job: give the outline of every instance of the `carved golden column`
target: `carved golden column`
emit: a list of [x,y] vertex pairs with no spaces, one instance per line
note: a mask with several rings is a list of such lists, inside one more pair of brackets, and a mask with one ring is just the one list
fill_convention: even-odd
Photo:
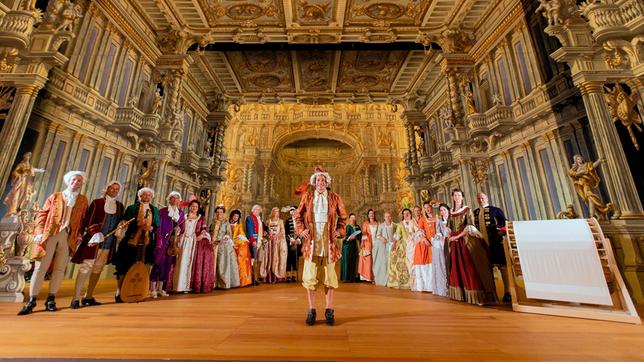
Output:
[[34,105],[34,103],[41,86],[35,85],[18,85],[16,91],[16,93],[9,112],[0,133],[0,145],[2,145],[2,151],[0,157],[0,185],[3,190],[12,170],[13,163],[16,157]]
[[262,197],[264,198],[268,198],[268,194],[269,188],[268,190],[269,182],[269,171],[270,163],[267,163],[264,167],[263,183],[262,188]]
[[407,132],[407,136],[409,148],[409,153],[412,166],[417,165],[418,165],[417,147],[414,132],[414,126],[406,122],[405,127]]
[[461,95],[459,85],[457,79],[457,74],[456,69],[452,68],[446,68],[445,72],[447,76],[449,96],[448,99],[452,112],[452,123],[455,125],[463,125],[463,109]]
[[595,81],[583,81],[576,85],[581,92],[588,117],[589,123],[596,148],[599,157],[605,160],[606,168],[602,174],[610,199],[617,207],[616,217],[627,218],[644,214],[639,198],[637,197],[638,193],[625,156],[618,133],[613,123],[603,92],[603,82]]

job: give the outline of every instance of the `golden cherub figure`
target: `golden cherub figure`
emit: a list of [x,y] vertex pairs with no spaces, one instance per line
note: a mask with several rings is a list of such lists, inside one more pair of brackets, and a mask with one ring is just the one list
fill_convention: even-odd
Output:
[[634,128],[641,132],[642,132],[641,126],[643,122],[639,114],[635,108],[637,105],[637,99],[638,95],[635,91],[629,96],[624,90],[621,84],[616,84],[612,90],[606,87],[605,88],[605,97],[608,103],[611,116],[614,122],[621,122],[627,129],[634,147],[639,151],[639,145],[633,129]]

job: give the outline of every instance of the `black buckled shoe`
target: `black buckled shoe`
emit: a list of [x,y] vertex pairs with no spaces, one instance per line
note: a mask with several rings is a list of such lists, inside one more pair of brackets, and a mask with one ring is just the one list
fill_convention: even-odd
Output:
[[330,326],[333,326],[335,322],[334,314],[334,310],[332,309],[325,309],[325,314],[326,324]]
[[70,303],[70,308],[73,309],[79,309],[80,307],[80,302],[77,300],[72,300],[71,305]]
[[83,297],[81,302],[83,306],[94,306],[101,305],[101,303],[97,301],[93,297],[87,298]]
[[314,325],[316,321],[316,310],[314,309],[309,309],[306,320],[306,324],[310,326]]
[[120,295],[115,295],[115,302],[118,303],[123,303],[125,302],[121,299]]
[[46,301],[45,303],[45,307],[46,311],[54,312],[58,310],[56,306],[55,298],[56,297],[51,295],[49,296],[48,296]]
[[502,299],[502,301],[504,304],[508,304],[512,302],[511,294],[509,293],[505,293]]
[[18,313],[17,315],[26,315],[32,313],[37,304],[36,302],[36,298],[31,296],[29,300]]

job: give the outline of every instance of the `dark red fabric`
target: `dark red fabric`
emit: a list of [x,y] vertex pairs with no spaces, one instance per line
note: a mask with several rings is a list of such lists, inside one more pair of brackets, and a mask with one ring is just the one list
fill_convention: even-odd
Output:
[[451,266],[449,276],[449,287],[460,287],[466,290],[472,291],[477,290],[483,290],[483,287],[471,257],[464,238],[462,238],[450,243]]
[[[95,259],[98,245],[88,246],[88,243],[92,236],[102,230],[106,215],[104,210],[105,202],[105,198],[100,198],[92,201],[86,213],[86,217],[84,222],[87,227],[86,232],[83,237],[83,239],[71,260],[73,263],[80,264],[87,259]],[[124,212],[124,205],[120,202],[116,200],[117,208],[117,215],[121,220]],[[117,243],[115,240],[107,260],[108,265],[110,263],[116,247]]]
[[206,293],[212,291],[214,288],[215,283],[214,266],[214,258],[213,247],[207,239],[203,238],[197,241],[193,263],[191,278],[191,288],[194,293]]
[[202,231],[207,231],[207,226],[204,218],[202,216],[197,222],[195,232],[197,236],[191,274],[191,288],[194,293],[206,293],[212,291],[214,288],[215,283],[214,264],[214,252],[213,247],[207,238],[199,238]]

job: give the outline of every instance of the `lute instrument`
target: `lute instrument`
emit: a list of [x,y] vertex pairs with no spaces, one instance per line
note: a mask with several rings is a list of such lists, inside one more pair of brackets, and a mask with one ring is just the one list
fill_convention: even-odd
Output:
[[[141,302],[148,297],[150,282],[148,268],[145,263],[145,253],[146,247],[149,243],[150,239],[150,232],[143,229],[139,229],[134,237],[136,240],[136,244],[137,252],[136,261],[130,268],[124,278],[120,294],[121,299],[127,303]],[[151,211],[149,208],[145,214],[144,219],[148,218]]]

